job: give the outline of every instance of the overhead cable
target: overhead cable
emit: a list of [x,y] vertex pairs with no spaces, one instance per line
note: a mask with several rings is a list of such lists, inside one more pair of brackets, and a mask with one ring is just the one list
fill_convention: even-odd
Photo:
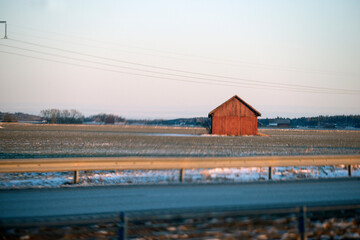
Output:
[[[127,72],[123,71],[102,68],[98,67],[90,66],[62,61],[33,56],[29,55],[11,52],[5,51],[0,50],[0,52],[12,55],[24,57],[34,59],[50,62],[59,63],[63,64],[68,65],[85,68],[105,71],[125,74],[138,76],[147,77],[158,79],[168,80],[180,82],[195,83],[200,84],[211,85],[226,86],[237,87],[248,88],[259,89],[259,87],[256,87],[244,85],[237,85],[220,83],[212,82],[206,82],[190,80],[182,79],[169,78],[165,77],[149,75],[144,74]],[[322,92],[311,91],[301,90],[291,90],[294,92],[304,92],[313,93],[334,94],[348,94],[346,93]],[[285,90],[289,91],[288,89],[274,88],[271,89],[276,90]],[[262,87],[260,88],[267,89],[269,88],[268,87]]]
[[219,75],[202,73],[182,70],[176,69],[145,64],[138,63],[127,61],[111,58],[103,57],[85,53],[54,47],[49,46],[15,39],[9,39],[16,42],[17,42],[35,46],[65,52],[84,56],[101,59],[116,62],[139,66],[163,70],[191,74],[225,79],[230,79],[234,80],[251,82],[255,83],[268,84],[277,85],[279,88],[280,86],[291,87],[304,88],[316,90],[344,91],[349,92],[356,92],[360,93],[360,90],[354,90],[335,88],[328,88],[324,87],[310,86],[296,84],[276,83],[277,82],[268,83],[270,82],[249,79],[233,77]]

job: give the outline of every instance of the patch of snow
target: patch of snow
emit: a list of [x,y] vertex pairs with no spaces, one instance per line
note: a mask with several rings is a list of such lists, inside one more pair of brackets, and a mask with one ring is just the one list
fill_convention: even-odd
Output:
[[[80,185],[101,185],[122,184],[126,185],[131,184],[179,183],[179,170],[114,170],[110,171],[92,171],[80,172]],[[202,183],[215,182],[213,183],[232,182],[264,181],[268,179],[268,168],[216,168],[212,169],[185,169],[185,182]],[[73,172],[54,172],[52,173],[4,173],[0,174],[0,188],[4,189],[9,188],[34,187],[59,187],[71,184],[73,181]],[[310,167],[277,167],[273,168],[273,180],[277,181],[298,179],[348,177],[348,170],[343,166],[324,166],[316,167],[312,166]],[[360,170],[359,166],[354,166],[353,171],[353,176],[360,177]]]

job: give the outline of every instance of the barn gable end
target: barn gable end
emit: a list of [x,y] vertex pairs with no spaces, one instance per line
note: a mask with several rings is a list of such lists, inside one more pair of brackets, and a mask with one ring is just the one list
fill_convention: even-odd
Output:
[[233,135],[237,136],[242,135],[257,135],[257,117],[262,115],[260,113],[236,95],[231,98],[219,106],[209,113],[209,117],[211,118],[211,133],[221,135]]

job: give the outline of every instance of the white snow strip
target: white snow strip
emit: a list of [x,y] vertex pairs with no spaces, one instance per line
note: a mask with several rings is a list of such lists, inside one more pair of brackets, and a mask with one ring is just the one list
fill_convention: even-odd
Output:
[[[179,170],[117,170],[115,171],[94,171],[80,172],[80,185],[100,185],[123,184],[142,184],[179,183]],[[213,169],[189,169],[185,170],[185,181],[198,183],[217,182],[238,182],[263,181],[268,179],[268,168],[217,168]],[[73,172],[55,172],[53,173],[18,173],[0,174],[0,188],[4,189],[9,188],[34,187],[59,187],[71,184],[73,180]],[[327,178],[344,177],[348,176],[348,170],[343,166],[324,166],[320,167],[279,167],[273,168],[273,179],[278,181],[294,179],[317,178]],[[353,171],[353,176],[360,177],[360,170],[359,166],[354,166]]]

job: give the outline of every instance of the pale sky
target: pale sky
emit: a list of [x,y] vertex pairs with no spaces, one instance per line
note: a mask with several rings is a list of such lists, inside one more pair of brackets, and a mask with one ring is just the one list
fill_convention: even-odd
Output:
[[[236,94],[262,113],[262,117],[290,117],[347,114],[360,114],[360,1],[316,0],[296,0],[292,1],[256,0],[248,1],[234,0],[54,0],[0,0],[0,21],[7,21],[8,39],[0,39],[0,111],[39,114],[41,110],[49,108],[76,109],[87,116],[103,112],[116,114],[128,118],[152,119],[157,118],[206,117],[209,112],[226,100]],[[0,38],[5,35],[5,24],[0,24]]]

